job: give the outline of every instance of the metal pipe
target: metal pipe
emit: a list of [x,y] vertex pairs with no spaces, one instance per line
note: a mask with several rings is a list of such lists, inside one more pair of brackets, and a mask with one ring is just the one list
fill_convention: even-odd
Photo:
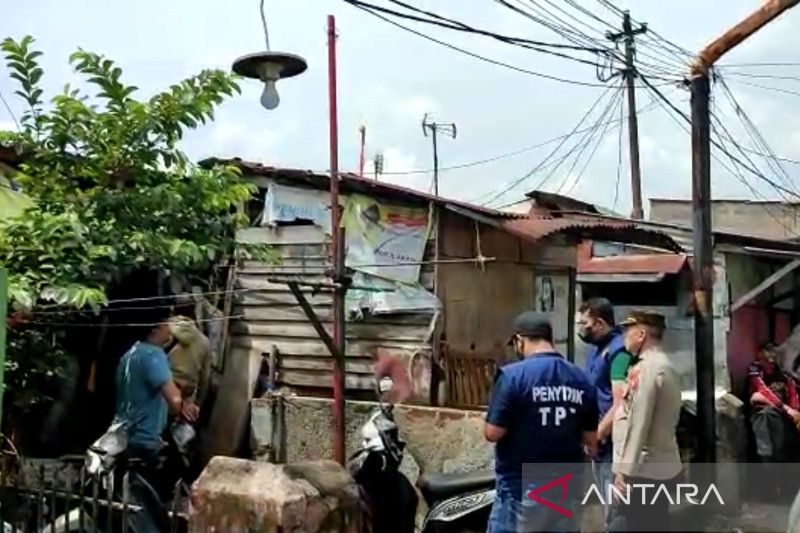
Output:
[[338,155],[337,69],[336,58],[336,28],[334,15],[328,15],[327,21],[328,51],[329,140],[330,156],[330,185],[331,207],[332,255],[334,271],[334,283],[338,286],[334,289],[333,308],[333,343],[336,349],[334,353],[333,385],[333,431],[332,431],[334,459],[342,465],[345,461],[344,387],[345,382],[344,355],[345,351],[344,342],[344,304],[346,288],[341,287],[344,274],[343,235],[340,226]]

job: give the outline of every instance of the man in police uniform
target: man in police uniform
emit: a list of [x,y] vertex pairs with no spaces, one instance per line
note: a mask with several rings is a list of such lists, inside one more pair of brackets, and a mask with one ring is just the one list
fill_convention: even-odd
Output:
[[615,486],[623,494],[627,494],[630,485],[630,504],[618,506],[615,513],[621,521],[611,529],[618,531],[652,531],[654,523],[661,531],[669,531],[668,498],[660,498],[648,505],[638,505],[644,498],[637,487],[649,486],[652,494],[665,484],[669,490],[672,481],[680,474],[682,467],[676,433],[681,407],[681,388],[679,376],[661,345],[665,329],[665,316],[653,312],[635,311],[623,321],[625,347],[634,358],[634,364],[629,371],[624,401],[616,413],[613,432]]
[[[598,428],[598,455],[594,459],[593,467],[595,482],[605,495],[608,487],[613,482],[612,465],[613,456],[611,437],[615,411],[619,408],[624,394],[626,377],[631,360],[631,356],[625,349],[622,331],[615,324],[614,310],[610,301],[604,298],[594,298],[584,302],[580,307],[577,323],[579,337],[591,347],[587,354],[586,371],[591,382],[597,391],[599,423]],[[606,502],[605,509],[606,526],[611,525],[613,506]]]
[[514,334],[509,343],[523,360],[504,366],[497,374],[486,419],[485,436],[488,441],[496,443],[495,462],[497,493],[488,528],[490,533],[525,531],[579,531],[577,520],[567,518],[551,510],[540,507],[527,497],[523,483],[522,468],[525,463],[579,463],[583,461],[585,445],[596,452],[597,407],[595,391],[584,372],[566,360],[554,349],[552,326],[543,315],[529,311],[518,316],[514,325]]

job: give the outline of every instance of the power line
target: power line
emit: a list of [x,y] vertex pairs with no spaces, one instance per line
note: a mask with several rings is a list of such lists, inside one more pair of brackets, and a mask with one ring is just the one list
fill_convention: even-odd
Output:
[[[356,7],[398,28],[455,51],[487,63],[506,68],[521,73],[544,79],[586,87],[591,87],[608,88],[605,84],[586,82],[564,78],[548,74],[530,70],[484,56],[441,40],[408,27],[397,22],[368,8],[353,5]],[[350,0],[344,0],[350,3]]]
[[367,3],[360,0],[343,0],[355,7],[418,22],[425,23],[452,30],[485,36],[498,40],[507,44],[518,46],[541,53],[574,61],[580,63],[596,66],[597,61],[575,57],[564,53],[544,48],[549,47],[589,52],[593,54],[602,54],[604,49],[545,42],[507,36],[485,30],[478,29],[460,22],[415,7],[398,0],[389,0],[392,2],[405,8],[425,15],[434,19],[420,17],[399,12],[398,11]]
[[[728,156],[732,158],[739,164],[749,172],[778,190],[794,196],[798,196],[796,193],[782,186],[766,176],[755,168],[743,163],[741,159],[727,151],[719,142],[712,138],[710,142]],[[682,118],[687,124],[691,124],[691,120],[685,113],[680,110],[656,87],[652,85],[646,77],[639,75],[643,81],[665,104]]]
[[[488,158],[470,162],[439,168],[440,172],[468,168],[485,164],[522,154],[561,140],[570,137],[573,133],[567,133],[530,146],[513,151]],[[430,174],[434,169],[416,169],[416,170],[385,172],[381,175],[399,175]],[[656,103],[652,101],[646,106],[644,106],[637,110],[637,114],[641,115],[651,110],[655,107]],[[618,119],[613,119],[602,125],[609,125],[622,122],[627,119],[627,115],[623,115]],[[577,131],[574,134],[581,134],[594,128],[588,127]],[[800,164],[800,160],[796,163]]]
[[345,0],[346,2],[378,10],[387,14],[392,14],[396,16],[433,24],[450,29],[459,30],[497,38],[514,43],[523,43],[543,47],[548,47],[581,51],[586,51],[594,53],[608,51],[604,48],[578,46],[560,43],[555,43],[532,40],[525,38],[510,37],[492,32],[475,28],[457,20],[439,15],[430,11],[424,10],[406,3],[399,0],[389,0],[389,1],[406,9],[428,16],[442,22],[414,17],[410,17],[404,14],[395,11],[369,4],[360,0]]
[[[617,173],[615,187],[614,203],[613,204],[612,210],[616,211],[619,197],[619,188],[621,180],[622,159],[623,137],[623,129],[621,125],[623,120],[624,106],[621,101],[620,110],[620,123],[618,145],[618,150]],[[655,103],[655,101],[651,101],[651,105]]]
[[720,66],[725,69],[736,68],[747,68],[778,67],[800,67],[800,63],[796,62],[756,62],[752,63],[724,63]]
[[561,194],[562,188],[564,187],[577,166],[580,159],[595,138],[595,135],[603,129],[599,136],[599,139],[582,169],[575,180],[575,183],[564,194],[568,194],[582,177],[603,139],[603,134],[608,128],[607,123],[604,128],[602,124],[608,114],[612,112],[622,97],[622,86],[620,86],[616,93],[612,97],[591,130],[584,137],[585,141],[577,153],[572,165],[565,175],[564,179],[557,189],[555,194]]
[[763,135],[741,106],[723,77],[717,73],[717,80],[720,84],[730,103],[751,139],[754,143],[754,147],[759,148],[766,151],[766,154],[760,154],[767,162],[770,167],[778,176],[782,175],[786,178],[782,181],[789,187],[797,191],[798,190],[785,168],[780,163],[780,161]]
[[781,80],[796,81],[800,81],[800,76],[773,75],[765,74],[754,74],[742,72],[729,71],[726,69],[719,69],[724,71],[726,76],[746,77],[756,79],[770,79]]
[[[738,165],[740,162],[723,146],[718,143],[713,143],[717,149],[727,155],[735,168],[734,170],[727,166],[717,154],[712,151],[711,156],[721,167],[744,184],[751,192],[755,197],[765,199],[748,181],[742,173]],[[688,124],[680,121],[674,114],[677,110],[679,115],[683,117],[679,111],[670,104],[668,108],[659,98],[659,103],[666,113],[687,135],[691,135],[691,131]],[[781,225],[784,225],[779,219],[775,218],[767,206],[763,206],[766,212]],[[714,128],[712,123],[712,131],[720,136],[718,131]],[[787,231],[792,232],[790,229],[783,226]],[[712,115],[718,122],[720,120]],[[720,139],[723,143],[725,139]]]
[[[603,143],[605,139],[605,136],[609,129],[608,122],[598,136],[598,140],[580,172],[570,187],[564,194],[569,196],[581,180],[599,148]],[[618,94],[617,101],[620,109],[623,109],[623,93],[622,88]],[[623,129],[622,124],[619,124],[620,133]]]
[[[525,6],[525,9],[510,4],[507,0],[493,0],[497,3],[515,12],[544,27],[566,39],[576,44],[584,45],[588,44],[596,46],[602,46],[599,40],[594,39],[580,32],[568,29],[553,22],[553,15],[536,5],[529,7],[520,0],[514,0],[519,4]],[[534,14],[529,11],[534,8]],[[545,12],[544,16],[541,11]]]
[[581,118],[578,123],[566,137],[536,166],[521,177],[515,180],[502,190],[496,193],[488,200],[481,203],[481,205],[488,205],[512,190],[522,183],[539,170],[557,153],[568,139],[576,133],[594,110],[607,95],[610,91],[610,87],[606,89]]
[[767,86],[760,84],[752,82],[741,80],[732,80],[737,83],[770,91],[791,95],[796,96],[800,96],[800,92],[781,88]]

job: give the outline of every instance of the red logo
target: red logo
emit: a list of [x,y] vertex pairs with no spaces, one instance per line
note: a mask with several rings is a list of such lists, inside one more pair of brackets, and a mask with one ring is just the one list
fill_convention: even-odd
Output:
[[[573,512],[561,506],[566,499],[568,492],[568,482],[572,480],[573,474],[569,473],[527,493],[527,497],[531,500],[544,506],[551,510],[556,512],[568,518],[573,518]],[[558,504],[543,498],[540,494],[556,487],[560,487],[561,491],[561,498]]]

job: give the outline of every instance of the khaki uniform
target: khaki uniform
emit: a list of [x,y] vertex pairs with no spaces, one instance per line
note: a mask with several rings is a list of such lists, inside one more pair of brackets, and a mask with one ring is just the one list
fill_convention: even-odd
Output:
[[170,319],[170,330],[178,343],[169,353],[169,361],[174,381],[182,393],[183,399],[192,400],[199,404],[203,399],[208,383],[210,373],[211,357],[209,342],[205,335],[200,331],[192,320],[185,317],[177,316]]
[[614,452],[613,471],[630,477],[660,480],[667,480],[676,477],[682,469],[676,433],[681,407],[681,388],[679,378],[669,359],[660,347],[652,347],[641,354],[641,361],[630,369],[627,381],[627,388],[622,406],[616,411],[613,429],[613,446]]

